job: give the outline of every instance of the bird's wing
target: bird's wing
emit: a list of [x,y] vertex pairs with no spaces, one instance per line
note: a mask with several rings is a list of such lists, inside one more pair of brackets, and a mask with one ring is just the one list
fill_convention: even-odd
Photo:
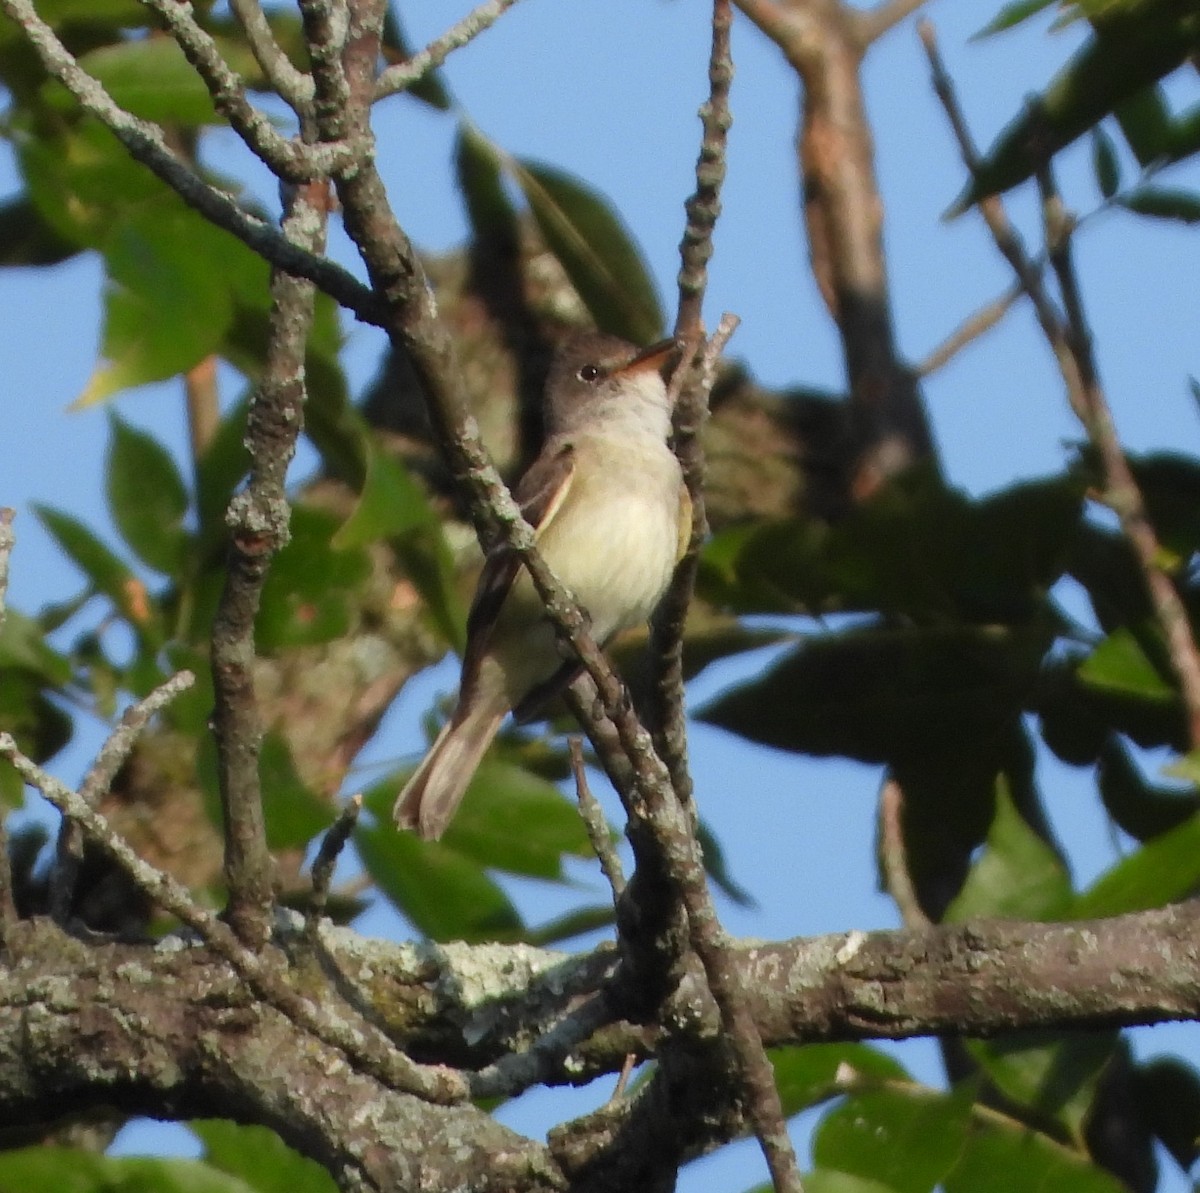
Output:
[[[488,552],[467,620],[467,642],[463,666],[464,688],[474,675],[487,646],[500,609],[521,568],[520,557],[505,544],[500,544]],[[535,540],[541,536],[560,510],[575,477],[575,450],[567,441],[555,449],[542,452],[522,477],[514,491],[514,497],[525,519],[534,528]]]

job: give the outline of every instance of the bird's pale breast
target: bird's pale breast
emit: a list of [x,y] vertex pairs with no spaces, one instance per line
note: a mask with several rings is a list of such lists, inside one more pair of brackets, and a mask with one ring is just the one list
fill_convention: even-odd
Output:
[[675,566],[679,537],[679,492],[682,482],[678,462],[665,444],[649,443],[635,446],[582,440],[575,445],[578,453],[576,477],[564,508],[538,542],[548,564],[591,615],[593,636],[600,642],[621,630],[646,621],[667,588]]

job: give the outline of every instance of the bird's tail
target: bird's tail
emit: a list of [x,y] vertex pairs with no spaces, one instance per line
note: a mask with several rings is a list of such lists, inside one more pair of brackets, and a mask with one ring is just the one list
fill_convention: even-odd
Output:
[[424,840],[436,840],[441,836],[455,812],[484,754],[497,732],[507,710],[494,711],[482,701],[460,717],[458,710],[440,733],[419,766],[398,796],[394,809],[394,818],[398,828],[415,830]]

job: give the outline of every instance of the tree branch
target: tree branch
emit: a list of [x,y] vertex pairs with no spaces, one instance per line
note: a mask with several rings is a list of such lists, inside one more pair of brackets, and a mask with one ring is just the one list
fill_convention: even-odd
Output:
[[122,838],[75,792],[24,756],[8,733],[0,733],[0,757],[8,759],[27,783],[39,790],[64,816],[79,823],[86,837],[110,857],[152,901],[193,930],[256,994],[298,1026],[342,1053],[358,1068],[383,1082],[390,1089],[410,1093],[435,1103],[451,1104],[466,1098],[466,1085],[454,1074],[417,1065],[391,1047],[377,1030],[345,1013],[331,1014],[293,989],[270,952],[248,948],[225,922],[199,906],[184,886],[139,858]]
[[[244,984],[213,950],[171,938],[156,947],[109,944],[82,949],[45,921],[25,921],[18,951],[0,971],[0,1120],[10,1127],[56,1119],[69,1110],[99,1103],[159,1117],[235,1117],[272,1128],[289,1144],[328,1168],[346,1193],[443,1193],[468,1188],[479,1193],[563,1193],[563,1183],[544,1146],[523,1138],[469,1103],[437,1106],[390,1087],[380,1076],[348,1063],[342,1049],[305,1031],[269,1002],[248,1001]],[[335,997],[318,1012],[334,1022],[345,1016],[347,1007]]]
[[588,784],[581,737],[572,734],[568,742],[571,765],[581,817],[587,830],[590,842],[612,891],[614,902],[619,902],[626,885],[621,863],[610,837],[610,830],[606,819]]
[[260,3],[256,0],[229,0],[231,10],[242,28],[256,61],[277,93],[302,117],[309,116],[314,90],[312,78],[296,69],[278,44]]
[[[246,440],[252,461],[248,486],[231,500],[226,519],[232,530],[226,579],[212,631],[212,663],[215,705],[213,721],[225,839],[224,861],[230,923],[244,942],[261,947],[270,934],[273,900],[273,863],[267,843],[258,765],[263,733],[254,690],[254,629],[269,564],[289,538],[290,509],[286,494],[286,475],[303,425],[305,357],[314,299],[313,283],[276,271],[271,282],[272,304],[265,369],[250,406]],[[323,253],[328,204],[326,185],[312,184],[292,191],[283,225],[285,237],[306,252]]]
[[[521,1140],[469,1106],[438,1108],[392,1093],[271,1007],[248,1008],[240,981],[216,949],[167,940],[157,946],[105,943],[80,952],[47,921],[24,921],[11,960],[0,969],[0,1118],[14,1124],[108,1094],[130,1112],[204,1114],[242,1107],[244,1119],[270,1125],[303,1151],[342,1173],[343,1188],[446,1188],[446,1177],[412,1151],[418,1137],[427,1156],[454,1130],[473,1158],[454,1171],[460,1189],[516,1192],[563,1187],[540,1146]],[[1033,1028],[1086,1029],[1200,1018],[1200,903],[1194,902],[1103,920],[1054,925],[988,921],[945,928],[841,934],[735,948],[732,956],[749,1013],[768,1046],[934,1034],[981,1036]],[[569,1019],[611,972],[614,950],[574,958],[521,945],[468,946],[366,942],[355,932],[325,924],[319,929],[320,948],[340,987],[358,990],[364,1011],[411,1051],[477,1070],[481,1087],[493,1061],[514,1067],[546,1032]],[[651,1028],[598,1018],[598,1033],[550,1065],[537,1062],[537,1081],[567,1085],[621,1068],[628,1053],[644,1055],[662,1042]],[[739,1132],[736,1118],[713,1136],[713,1122],[695,1124],[690,1149],[725,1141]],[[302,920],[290,916],[278,937],[285,948],[308,954]],[[331,986],[312,985],[315,1014],[345,1013]],[[344,1179],[345,1164],[374,1174],[357,1185]],[[679,992],[685,1000],[703,996],[691,977]],[[70,1057],[66,1066],[47,1065],[45,1057]],[[478,1158],[491,1147],[491,1171]],[[578,1146],[594,1155],[595,1140]]]
[[517,0],[486,0],[445,33],[407,61],[386,68],[379,76],[375,84],[375,100],[409,89],[431,71],[440,66],[453,51],[464,46],[495,23]]
[[[92,809],[107,794],[116,776],[155,716],[179,695],[193,686],[196,676],[185,670],[169,678],[142,700],[130,706],[123,715],[120,723],[107,739],[96,756],[79,789],[79,797]],[[65,816],[59,827],[54,868],[50,878],[50,901],[52,917],[61,925],[67,925],[74,896],[79,867],[83,857],[83,838],[79,823]]]
[[772,39],[803,82],[803,98],[798,152],[806,226],[814,275],[842,341],[852,422],[851,458],[844,467],[847,479],[843,501],[860,502],[913,462],[933,458],[933,445],[916,377],[900,358],[895,339],[883,238],[883,205],[875,175],[873,144],[859,74],[865,49],[858,11],[839,0],[793,0],[785,5],[765,0],[737,0],[740,8]]
[[707,283],[707,264],[713,253],[712,234],[721,210],[720,194],[726,171],[726,147],[728,131],[732,124],[729,97],[734,72],[730,42],[732,15],[730,0],[714,0],[712,20],[712,44],[709,63],[709,96],[699,111],[703,131],[696,169],[696,189],[685,205],[687,220],[680,248],[681,266],[678,278],[679,304],[675,327],[675,337],[686,340],[702,335],[702,306]]
[[356,825],[362,808],[362,794],[355,794],[346,802],[336,820],[324,835],[311,867],[312,883],[311,903],[308,912],[309,935],[315,935],[316,927],[324,913],[337,860],[347,844]]
[[1005,292],[970,316],[913,369],[915,374],[922,379],[928,377],[942,368],[961,351],[996,326],[1024,293],[1021,283],[1014,283]]
[[[31,0],[0,0],[0,10],[22,26],[46,71],[61,82],[88,113],[103,123],[134,157],[180,195],[182,199],[213,224],[231,233],[272,265],[295,276],[307,278],[366,323],[378,324],[381,314],[374,294],[333,261],[305,252],[289,242],[276,228],[241,208],[232,196],[208,184],[166,145],[161,128],[122,110],[94,78],[81,69],[49,25],[40,19]],[[320,174],[315,161],[310,178]]]
[[652,621],[650,646],[651,686],[650,714],[659,750],[667,766],[678,798],[686,803],[692,799],[692,782],[688,763],[683,680],[683,636],[687,613],[694,591],[699,552],[709,530],[705,500],[705,462],[702,439],[715,372],[715,363],[733,328],[718,336],[722,345],[704,355],[705,368],[692,369],[704,339],[702,311],[707,282],[707,265],[713,253],[712,235],[721,209],[721,188],[725,177],[727,134],[733,122],[728,98],[734,73],[730,40],[732,17],[731,0],[713,0],[708,99],[701,107],[702,137],[696,167],[696,189],[685,204],[686,224],[680,247],[679,300],[674,332],[685,348],[672,380],[674,441],[691,504],[692,526],[687,550]]
[[341,143],[317,147],[284,137],[276,131],[270,121],[248,101],[242,81],[225,61],[215,40],[195,21],[191,7],[172,0],[141,0],[160,16],[189,62],[203,81],[218,112],[225,117],[250,150],[282,181],[300,183],[337,172],[352,165],[357,156],[351,146]]

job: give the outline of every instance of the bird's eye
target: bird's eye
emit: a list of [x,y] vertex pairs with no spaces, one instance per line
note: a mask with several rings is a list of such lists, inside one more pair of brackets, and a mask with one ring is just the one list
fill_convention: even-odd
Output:
[[577,375],[578,379],[584,382],[591,382],[597,379],[600,375],[600,371],[599,367],[593,364],[585,364],[579,368]]

